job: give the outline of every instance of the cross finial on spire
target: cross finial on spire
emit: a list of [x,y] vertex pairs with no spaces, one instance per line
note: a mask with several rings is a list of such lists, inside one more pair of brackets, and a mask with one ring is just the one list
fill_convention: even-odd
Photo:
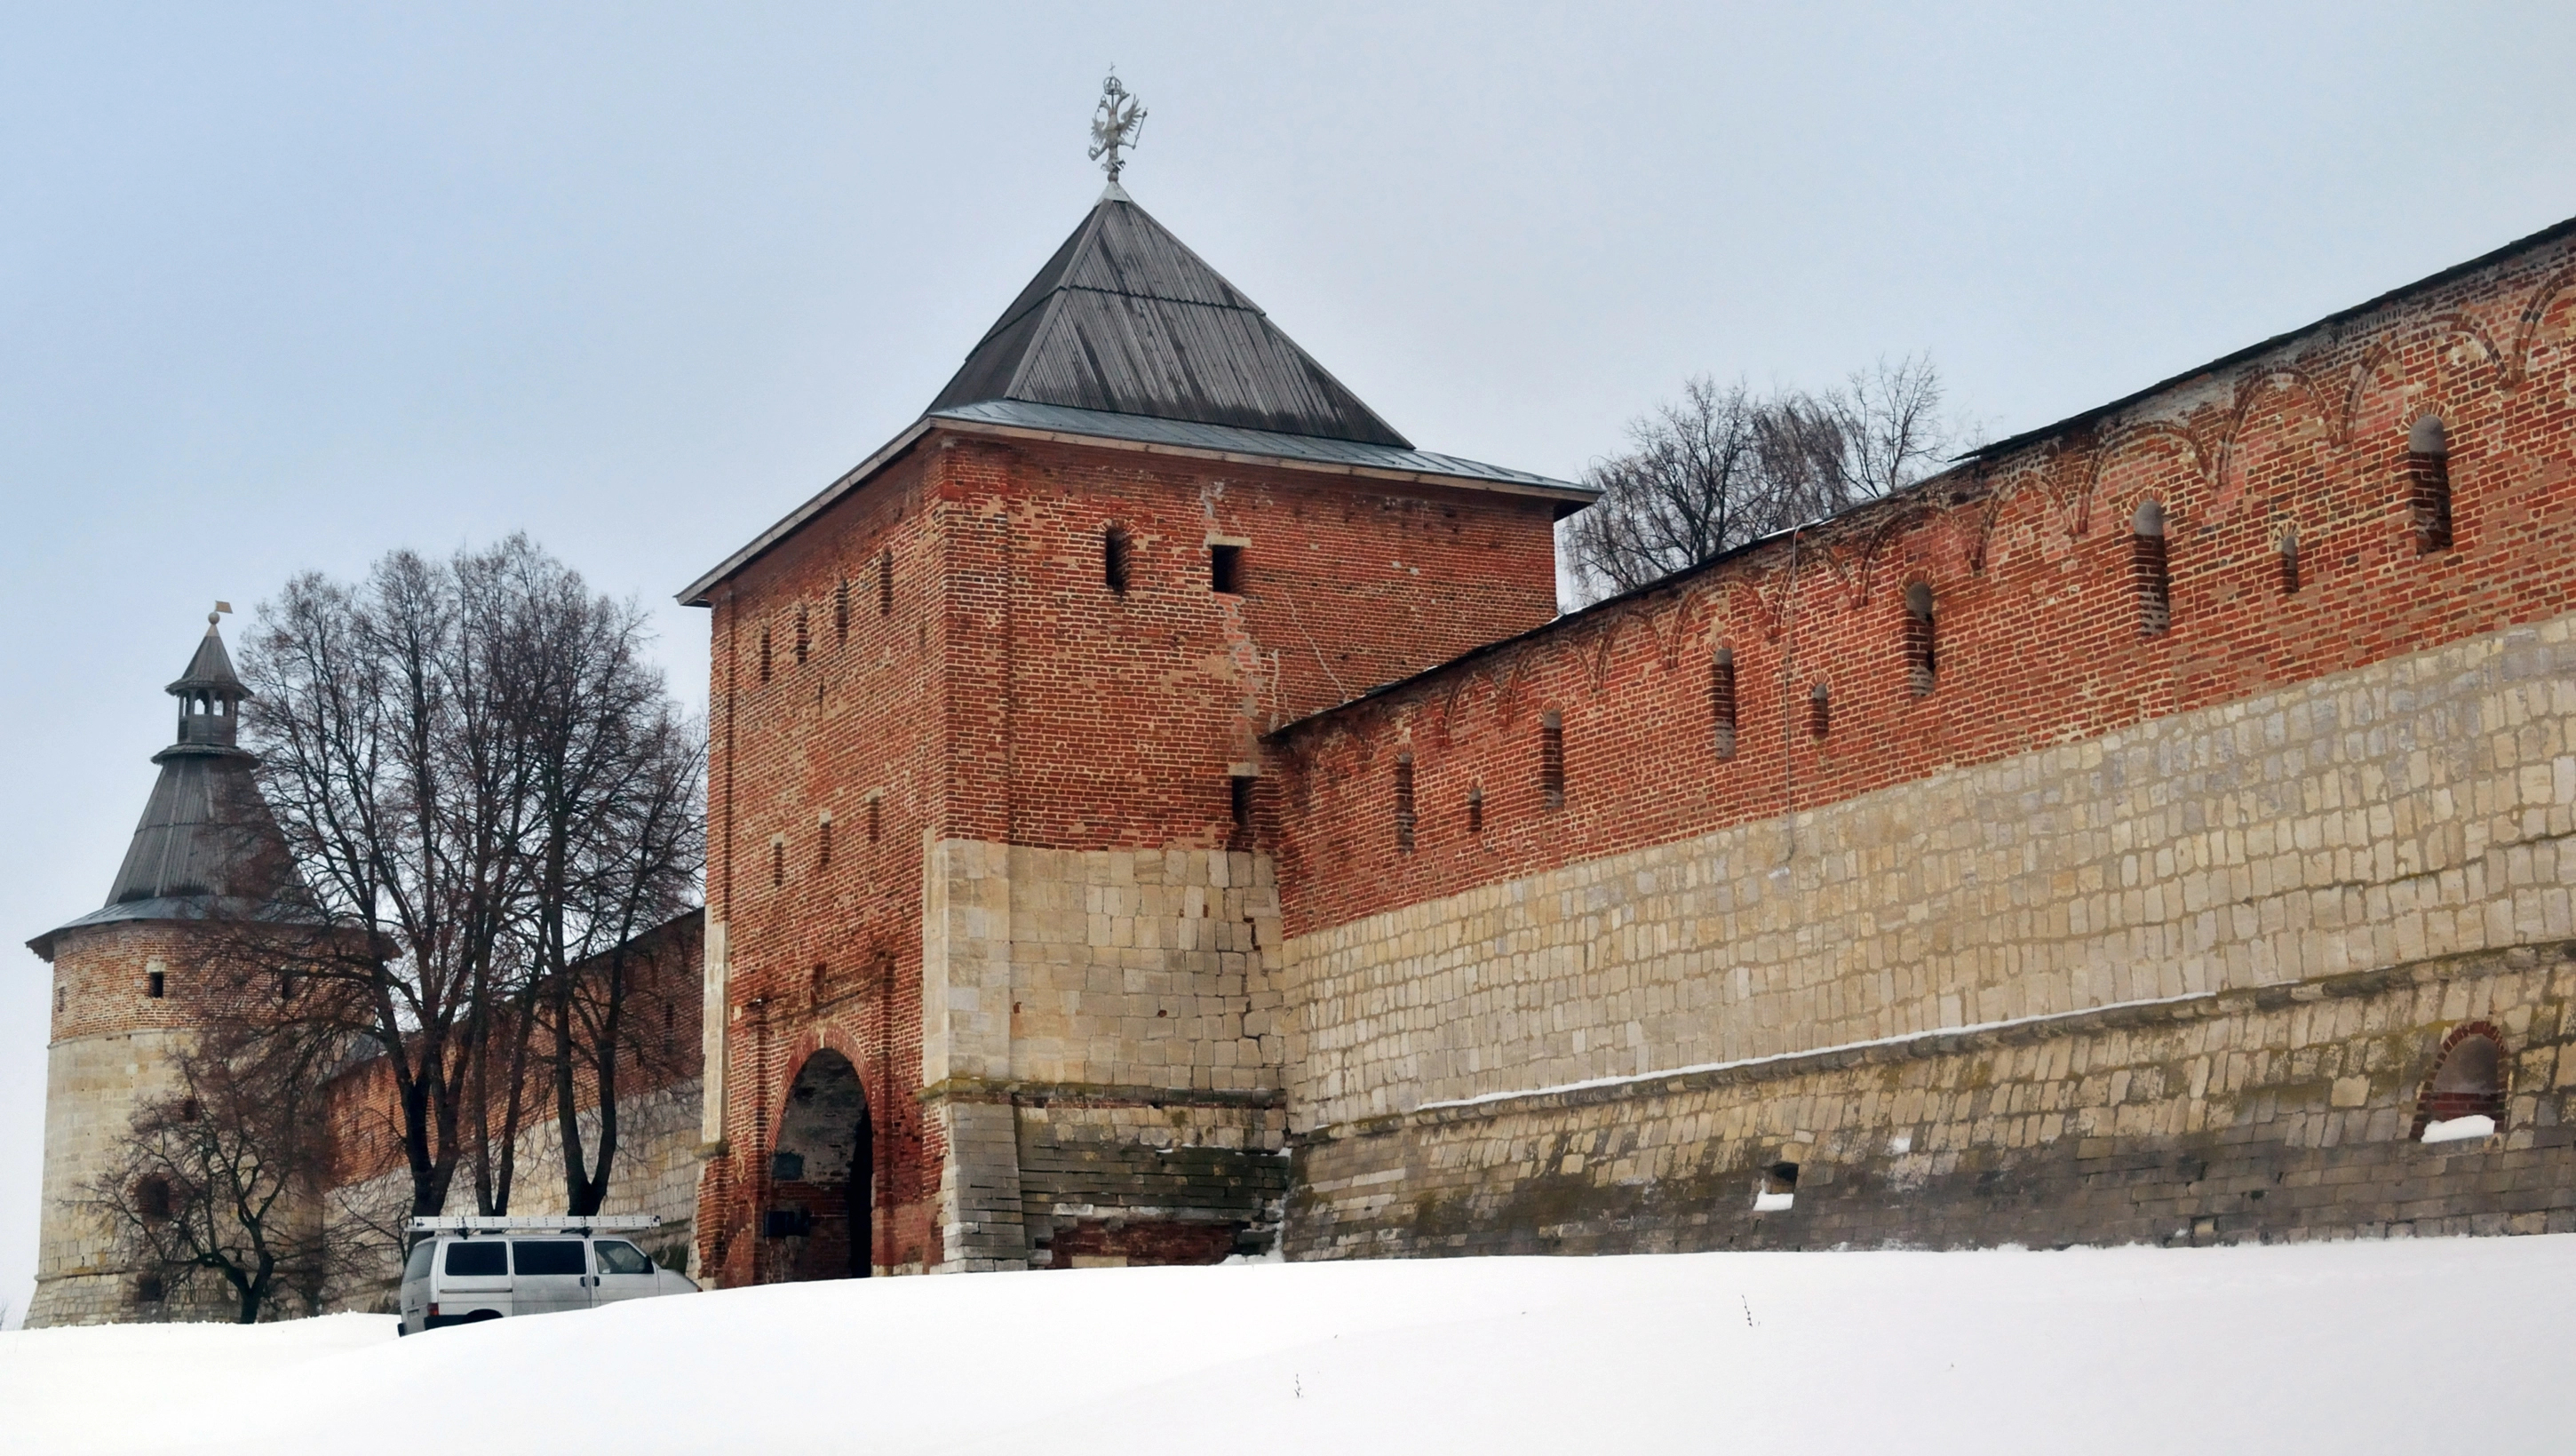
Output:
[[1102,164],[1109,180],[1108,193],[1124,196],[1117,183],[1124,164],[1123,151],[1133,149],[1137,145],[1147,113],[1116,77],[1113,66],[1104,82],[1102,97],[1091,124],[1092,145],[1088,153],[1089,158]]

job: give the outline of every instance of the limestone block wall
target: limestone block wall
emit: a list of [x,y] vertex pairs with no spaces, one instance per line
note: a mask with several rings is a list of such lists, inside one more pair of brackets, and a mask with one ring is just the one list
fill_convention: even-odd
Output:
[[[1671,1251],[1714,1249],[2224,1241],[2576,1231],[2576,941],[2140,1005],[1486,1102],[1440,1105],[1336,1127],[1300,1141],[1287,1236],[1292,1257]],[[2492,1029],[2504,1043],[2504,1109],[2493,1137],[2428,1144],[2411,1137],[2435,1056],[2462,1026]],[[1796,1166],[1787,1206],[1756,1209],[1766,1170]]]
[[2558,617],[1984,765],[1954,770],[1809,811],[1547,870],[1302,934],[1288,941],[1281,985],[1294,1014],[1286,1061],[1292,1126],[1304,1132],[1420,1106],[2149,1000],[2265,986],[2575,936],[2576,618]]
[[28,1328],[154,1319],[229,1318],[231,1305],[218,1291],[198,1290],[196,1299],[173,1298],[156,1305],[138,1304],[133,1273],[118,1256],[113,1225],[87,1206],[92,1178],[115,1161],[115,1150],[138,1108],[179,1092],[176,1062],[190,1031],[155,1028],[85,1036],[53,1044],[48,1050],[44,1157],[36,1291],[25,1318]]
[[1073,1261],[1173,1262],[1225,1257],[1244,1242],[1267,1244],[1285,1179],[1280,1059],[1287,1044],[1276,977],[1280,947],[1276,881],[1264,856],[1219,850],[1063,851],[946,840],[930,847],[925,924],[925,1094],[949,1134],[941,1197],[948,1268],[1070,1266]]

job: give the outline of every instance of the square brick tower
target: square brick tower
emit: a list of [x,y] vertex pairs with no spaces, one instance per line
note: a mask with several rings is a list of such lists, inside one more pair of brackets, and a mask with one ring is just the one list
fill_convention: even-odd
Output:
[[1548,621],[1555,613],[1552,523],[1591,498],[1580,486],[1416,450],[1113,183],[914,425],[680,594],[713,614],[702,1269],[725,1284],[898,1272],[1208,1261],[1267,1244],[1286,1176],[1280,1068],[1297,1051],[1271,986],[1279,934],[1258,736],[1275,727]]

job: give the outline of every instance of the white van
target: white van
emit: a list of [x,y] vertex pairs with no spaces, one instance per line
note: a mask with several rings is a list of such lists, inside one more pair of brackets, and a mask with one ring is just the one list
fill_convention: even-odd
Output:
[[658,1267],[624,1232],[655,1227],[660,1219],[651,1216],[567,1217],[474,1216],[412,1219],[410,1228],[416,1239],[405,1264],[399,1298],[401,1335],[511,1316],[566,1311],[637,1298],[696,1292],[698,1287],[682,1273]]

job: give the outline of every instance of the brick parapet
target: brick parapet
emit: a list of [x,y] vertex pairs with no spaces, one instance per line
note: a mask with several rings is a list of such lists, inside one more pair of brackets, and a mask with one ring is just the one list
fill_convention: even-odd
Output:
[[[1276,838],[1292,935],[1554,866],[1767,819],[2312,680],[2576,609],[2576,415],[2566,407],[2576,360],[2576,245],[2556,234],[2042,438],[2036,438],[1887,499],[1579,614],[1273,736],[1269,749],[1282,778]],[[2408,428],[2426,412],[2446,423],[2453,531],[2450,549],[2420,553],[2413,524]],[[2132,517],[2145,500],[2161,504],[2171,588],[2170,628],[2148,636],[2132,581]],[[1933,592],[1939,668],[1930,693],[1913,692],[1904,588],[1920,581]],[[1728,753],[1711,715],[1711,662],[1731,651],[1738,715]],[[1540,720],[1562,715],[1564,808],[1545,805]],[[1399,848],[1392,783],[1400,754],[1410,754],[1416,816],[1411,852]],[[1830,730],[1810,734],[1810,692],[1830,688]],[[2294,593],[2279,562],[2291,535],[2299,564]],[[1469,793],[1481,795],[1481,831],[1467,829]]]

